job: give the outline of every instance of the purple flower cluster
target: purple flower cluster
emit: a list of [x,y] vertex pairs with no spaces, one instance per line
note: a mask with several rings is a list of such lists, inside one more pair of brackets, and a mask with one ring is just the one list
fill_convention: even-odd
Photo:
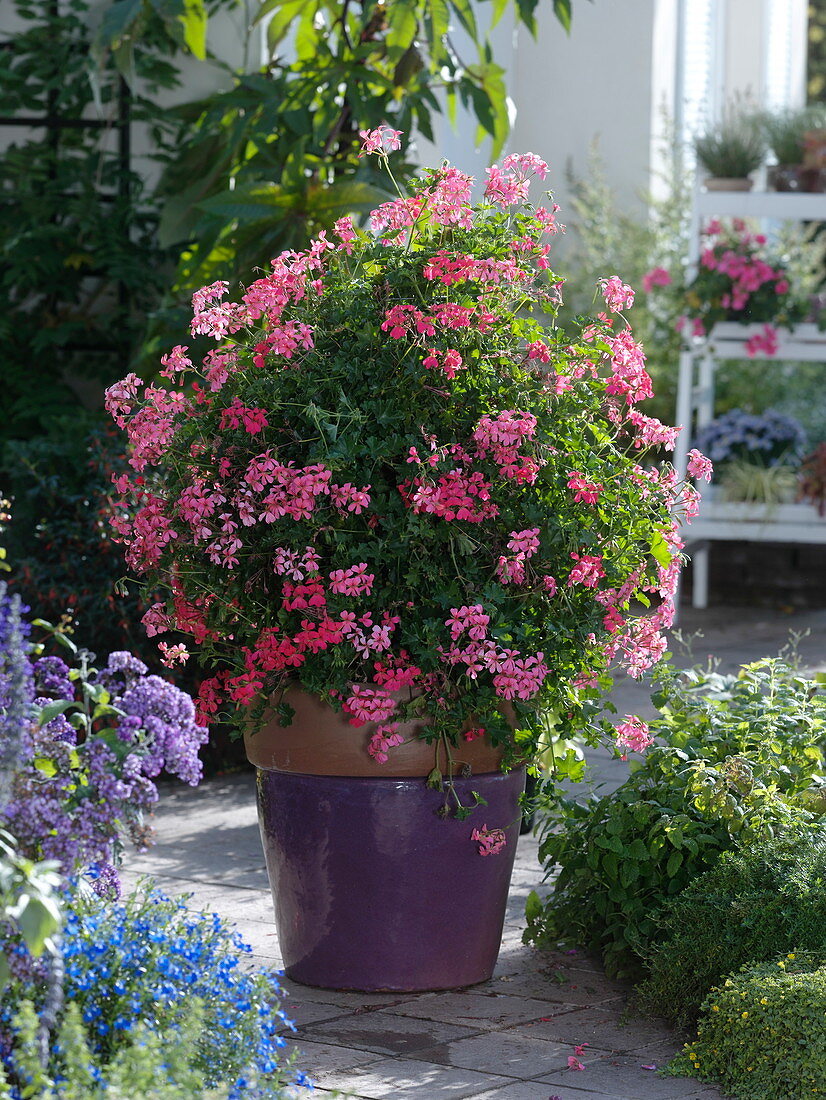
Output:
[[117,862],[125,835],[142,848],[146,842],[144,815],[159,797],[153,779],[164,769],[193,786],[201,779],[200,748],[208,738],[208,730],[196,723],[194,704],[187,694],[147,670],[144,664],[127,652],[114,653],[101,671],[88,666],[88,655],[80,653],[79,667],[73,670],[57,656],[28,660],[23,639],[26,630],[14,624],[12,604],[0,597],[0,712],[2,719],[1,764],[6,764],[6,743],[15,745],[6,773],[11,780],[6,799],[0,801],[0,824],[16,837],[22,850],[32,857],[58,860],[65,875],[88,871],[94,889],[103,896],[118,896]]
[[27,655],[27,639],[29,627],[23,616],[28,609],[23,606],[18,597],[9,597],[5,583],[0,582],[0,815],[11,794],[11,780],[22,754],[21,734],[31,722],[32,710],[32,671]]
[[772,409],[756,415],[736,408],[717,417],[697,433],[695,441],[697,447],[717,465],[737,459],[743,459],[767,466],[773,466],[783,463],[798,464],[805,451],[805,431],[796,419]]
[[116,652],[110,656],[107,666],[97,675],[96,682],[105,686],[112,694],[113,700],[127,717],[122,719],[118,730],[120,738],[134,744],[142,740],[142,774],[155,777],[164,769],[191,785],[197,785],[202,775],[202,766],[197,754],[200,746],[207,741],[208,731],[197,723],[193,701],[188,695],[157,675],[146,675],[147,667],[129,652]]

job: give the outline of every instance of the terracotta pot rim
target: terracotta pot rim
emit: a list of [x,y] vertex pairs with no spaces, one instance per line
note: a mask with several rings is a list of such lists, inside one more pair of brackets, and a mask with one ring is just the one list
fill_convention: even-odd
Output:
[[420,731],[427,726],[426,715],[400,724],[399,731],[406,738],[403,743],[388,750],[388,761],[381,763],[368,754],[367,745],[378,724],[370,723],[357,727],[350,725],[345,716],[312,694],[292,685],[280,696],[294,708],[295,714],[291,725],[282,727],[272,707],[265,715],[261,724],[254,732],[246,731],[244,737],[248,760],[260,769],[311,775],[394,778],[426,777],[436,768],[455,777],[462,776],[463,764],[470,768],[472,775],[500,772],[506,748],[493,745],[488,735],[451,746],[449,755],[444,743],[438,737],[427,740],[420,736]]

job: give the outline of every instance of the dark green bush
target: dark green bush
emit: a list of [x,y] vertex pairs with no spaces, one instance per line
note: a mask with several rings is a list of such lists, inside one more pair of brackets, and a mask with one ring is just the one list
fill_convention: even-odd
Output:
[[640,960],[662,933],[656,920],[659,909],[739,841],[752,842],[778,835],[806,835],[814,816],[800,802],[821,767],[825,701],[811,683],[775,658],[744,666],[735,677],[695,669],[679,675],[665,669],[655,701],[662,715],[650,728],[662,743],[648,750],[638,768],[614,794],[580,803],[567,799],[550,808],[539,852],[549,871],[560,868],[552,893],[544,904],[532,899],[526,938],[540,945],[566,939],[601,955],[609,974],[640,976]]
[[720,988],[713,989],[703,1004],[698,1036],[669,1066],[669,1072],[716,1082],[737,1100],[809,1100],[826,1094],[826,959],[823,954],[805,955],[791,952],[774,961],[755,964],[728,978]]
[[747,849],[724,853],[715,868],[694,879],[676,898],[666,904],[657,923],[664,938],[645,960],[649,975],[638,989],[639,1007],[686,1027],[692,1025],[709,990],[730,973],[747,964],[761,962],[796,949],[826,952],[826,831],[820,830],[799,843],[781,838]]
[[111,540],[109,523],[112,476],[128,469],[121,442],[114,431],[94,418],[54,420],[50,433],[25,442],[7,442],[0,453],[0,487],[3,495],[11,500],[11,520],[3,535],[12,569],[10,586],[32,610],[32,614],[56,623],[67,610],[73,612],[78,633],[100,654],[129,649],[158,670],[157,648],[148,640],[139,620],[144,609],[135,595],[118,596],[114,588],[126,572],[122,548]]

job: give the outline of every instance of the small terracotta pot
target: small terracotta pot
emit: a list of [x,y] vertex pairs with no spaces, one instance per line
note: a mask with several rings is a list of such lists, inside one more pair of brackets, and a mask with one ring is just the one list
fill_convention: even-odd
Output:
[[709,177],[704,180],[704,185],[707,191],[726,192],[746,192],[751,190],[753,186],[753,181],[749,178],[739,178]]
[[768,171],[767,179],[769,187],[778,192],[807,193],[818,193],[823,192],[826,179],[822,170],[815,167],[808,167],[801,165],[774,165]]

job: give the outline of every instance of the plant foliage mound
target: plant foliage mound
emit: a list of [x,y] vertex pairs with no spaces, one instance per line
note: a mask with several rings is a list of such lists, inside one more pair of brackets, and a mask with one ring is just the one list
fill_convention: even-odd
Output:
[[819,830],[807,839],[777,839],[764,844],[724,853],[716,867],[693,880],[677,897],[667,904],[658,922],[662,939],[646,960],[647,978],[637,990],[640,1007],[685,1027],[692,1025],[710,988],[742,966],[766,960],[795,949],[826,951],[826,834]]
[[668,1069],[677,1075],[684,1074],[717,1083],[736,1100],[809,1100],[826,1094],[826,1028],[822,1025],[826,1014],[826,962],[822,953],[803,955],[793,951],[776,960],[746,967],[726,980],[720,988],[712,990],[704,1004],[697,1039],[688,1045]]
[[[545,175],[545,164],[526,153],[490,169],[483,202],[470,206],[471,179],[450,166],[426,172],[410,191],[372,213],[370,235],[341,219],[333,241],[321,234],[304,253],[285,253],[233,303],[220,281],[195,293],[191,332],[215,342],[205,354],[179,344],[164,360],[168,387],[143,386],[134,374],[108,390],[108,408],[130,435],[133,476],[119,479],[125,506],[117,522],[131,568],[171,594],[144,617],[151,634],[174,628],[190,633],[216,674],[201,688],[201,712],[212,716],[228,703],[257,704],[295,679],[352,716],[354,723],[379,722],[382,752],[402,712],[392,691],[412,686],[433,716],[428,736],[453,736],[468,723],[504,740],[510,735],[500,704],[509,702],[526,728],[550,707],[572,728],[581,695],[617,655],[636,675],[662,655],[682,546],[672,510],[681,498],[691,512],[695,497],[676,483],[674,469],[642,467],[646,447],[673,444],[675,432],[639,411],[638,402],[651,394],[642,351],[619,315],[634,295],[616,276],[602,282],[611,316],[564,331],[555,323],[560,291],[548,257],[556,225],[555,207],[525,204],[532,174]],[[378,130],[365,139],[365,152],[392,148],[398,137]],[[629,610],[635,596],[650,605],[652,595],[663,600],[649,618]]]
[[650,944],[663,935],[657,917],[664,903],[685,889],[691,880],[714,866],[723,850],[782,834],[790,840],[807,835],[813,815],[803,806],[803,796],[822,768],[824,697],[806,680],[775,658],[744,665],[737,676],[725,676],[697,669],[678,675],[663,669],[660,692],[653,698],[662,715],[649,729],[661,742],[649,749],[628,780],[613,794],[580,803],[567,799],[551,807],[539,853],[550,871],[559,868],[554,888],[544,905],[534,896],[530,904],[527,937],[540,944],[568,940],[601,955],[609,973],[637,975]]

